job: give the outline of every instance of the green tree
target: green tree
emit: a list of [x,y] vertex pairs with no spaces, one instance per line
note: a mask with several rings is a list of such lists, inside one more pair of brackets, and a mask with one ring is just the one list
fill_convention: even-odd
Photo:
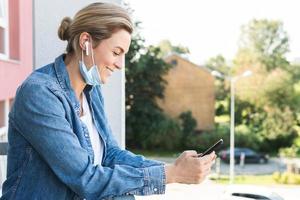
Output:
[[[254,20],[242,28],[241,45],[234,62],[234,73],[238,74],[246,69],[250,69],[254,72],[250,78],[238,80],[240,82],[236,85],[238,100],[236,100],[239,113],[236,120],[240,123],[247,123],[251,131],[259,137],[262,149],[268,151],[276,151],[281,147],[290,146],[296,134],[294,127],[297,117],[295,113],[290,111],[299,109],[298,87],[297,80],[295,73],[299,75],[299,71],[287,61],[285,55],[289,49],[289,43],[286,31],[284,31],[282,22],[271,20]],[[248,102],[248,106],[244,106],[245,102]],[[246,120],[237,120],[240,118],[248,119]]]
[[192,113],[191,111],[187,111],[182,113],[179,115],[179,118],[181,121],[183,129],[183,131],[182,131],[184,135],[186,135],[190,134],[194,132],[197,125],[197,121],[193,118]]
[[285,56],[285,55],[289,50],[289,42],[287,33],[284,30],[283,23],[279,21],[275,20],[265,20],[267,19],[259,20],[254,20],[250,21],[250,23],[242,27],[241,43],[240,54],[250,54],[256,58],[260,62],[265,66],[267,71],[280,67],[280,68],[284,68],[289,64]]
[[195,118],[192,116],[192,112],[191,111],[188,111],[181,113],[179,116],[180,123],[182,128],[181,147],[186,148],[188,148],[189,147],[188,138],[192,136],[194,133],[197,126],[197,122]]
[[189,54],[189,49],[186,47],[179,45],[175,46],[168,40],[162,40],[158,45],[158,46],[160,49],[161,50],[159,54],[159,57],[164,57],[172,53],[175,53],[183,55],[185,54]]
[[215,70],[222,73],[223,74],[227,76],[232,75],[231,68],[227,63],[225,58],[221,55],[217,55],[217,56],[211,58],[206,62],[205,66],[211,70]]
[[[217,78],[215,79],[215,83],[216,91],[215,89],[216,104],[215,109],[216,107],[216,114],[217,116],[228,115],[229,110],[230,94],[230,90],[229,86],[228,81],[223,78]],[[213,57],[208,60],[205,65],[208,68],[212,71],[216,70],[217,71],[223,74],[227,77],[231,75],[231,71],[229,66],[226,62],[225,58],[221,55],[217,55],[216,57]]]
[[[176,129],[176,125],[162,113],[155,100],[157,98],[163,98],[165,85],[168,84],[163,80],[162,76],[167,73],[171,66],[166,63],[159,57],[160,49],[156,47],[144,47],[144,41],[138,31],[133,36],[131,45],[129,51],[126,56],[126,68],[125,72],[126,80],[126,135],[127,133],[126,141],[129,146],[133,148],[148,148],[152,143],[154,148],[157,143],[153,136],[159,136],[162,132],[161,128],[164,127],[164,131],[169,133],[171,132],[165,129]],[[138,23],[137,25],[137,31],[138,29]]]

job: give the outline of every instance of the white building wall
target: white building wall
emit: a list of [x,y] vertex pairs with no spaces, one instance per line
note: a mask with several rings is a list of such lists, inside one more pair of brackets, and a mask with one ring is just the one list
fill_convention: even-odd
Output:
[[[59,39],[57,35],[57,30],[62,19],[66,16],[73,18],[76,12],[85,6],[96,1],[88,0],[53,0],[49,1],[41,0],[34,0],[33,26],[34,42],[34,50],[33,54],[34,68],[38,68],[54,61],[56,57],[64,52],[67,43]],[[114,135],[120,146],[123,148],[125,147],[125,90],[124,86],[125,82],[124,70],[121,72],[115,72],[107,84],[103,85],[106,112]],[[101,2],[109,2],[121,4],[123,0],[107,0]]]

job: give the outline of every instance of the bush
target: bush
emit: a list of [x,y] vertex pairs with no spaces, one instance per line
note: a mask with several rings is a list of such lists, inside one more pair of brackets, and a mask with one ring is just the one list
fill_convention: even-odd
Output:
[[292,145],[292,147],[280,148],[279,150],[279,154],[281,157],[285,157],[294,158],[296,157],[298,152],[299,152],[299,147],[296,147],[296,145]]
[[204,132],[200,134],[195,134],[191,135],[186,139],[187,141],[186,142],[187,146],[186,149],[197,150],[198,152],[202,152],[204,151],[213,144],[221,138],[224,140],[223,147],[224,148],[228,146],[229,146],[229,130],[227,126],[225,125],[219,125],[217,130],[212,131]]
[[187,133],[187,135],[192,134],[195,130],[195,129],[197,126],[197,122],[192,115],[192,112],[191,111],[187,111],[182,113],[179,115],[179,118],[181,122],[182,129],[182,133],[186,135]]
[[143,148],[147,149],[148,150],[163,150],[174,151],[178,149],[181,143],[181,132],[180,127],[176,121],[166,116],[156,125],[154,133],[153,131],[150,136],[145,140],[142,143]]
[[274,172],[272,176],[273,180],[275,180],[275,182],[279,182],[280,180],[281,175],[280,172],[276,171],[277,172]]
[[296,139],[295,138],[291,147],[281,148],[279,150],[279,155],[283,157],[291,157],[289,158],[299,157],[300,155],[300,138],[299,135]]
[[[189,149],[193,149],[197,150],[201,152],[205,150],[215,142],[221,138],[225,141],[224,142],[221,148],[225,149],[230,146],[230,129],[229,124],[225,123],[226,124],[220,123],[222,124],[217,124],[216,129],[212,131],[206,132],[196,135],[195,134],[191,135],[187,138],[187,148]],[[235,128],[235,146],[238,147],[247,147],[252,149],[257,150],[260,144],[259,140],[256,134],[253,134],[248,127],[244,125],[241,125]]]
[[259,147],[261,143],[259,140],[259,136],[258,138],[257,134],[253,133],[248,126],[244,125],[240,125],[235,128],[235,146],[240,147],[247,147],[255,150],[259,150]]
[[274,180],[278,183],[283,184],[300,184],[300,175],[298,174],[291,173],[287,172],[281,173],[278,172],[274,172],[272,176]]
[[197,127],[197,122],[193,116],[191,111],[187,111],[182,113],[181,113],[178,118],[180,123],[181,129],[181,135],[182,135],[180,139],[181,141],[180,149],[186,149],[188,146],[189,148],[188,138],[193,135],[194,135],[196,127]]

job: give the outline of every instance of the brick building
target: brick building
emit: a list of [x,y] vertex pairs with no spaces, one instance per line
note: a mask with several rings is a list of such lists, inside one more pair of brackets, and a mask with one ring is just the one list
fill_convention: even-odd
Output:
[[173,67],[164,78],[168,83],[165,90],[165,98],[162,100],[158,100],[158,104],[166,113],[172,117],[177,117],[183,112],[190,110],[193,116],[197,122],[197,130],[212,130],[214,125],[215,105],[214,78],[206,67],[199,66],[180,56],[176,54],[172,54],[165,59],[166,62],[172,64]]

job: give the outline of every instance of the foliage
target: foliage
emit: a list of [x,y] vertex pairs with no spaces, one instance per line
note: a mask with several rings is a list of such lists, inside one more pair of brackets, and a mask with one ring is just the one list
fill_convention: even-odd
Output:
[[[146,48],[144,45],[144,40],[137,31],[133,36],[131,45],[129,51],[126,56],[126,69],[125,73],[126,79],[126,122],[127,144],[133,147],[144,148],[148,147],[147,142],[150,138],[161,130],[160,124],[166,127],[172,126],[166,124],[170,123],[156,103],[155,98],[163,98],[163,93],[166,83],[162,77],[165,73],[167,73],[171,66],[165,63],[158,55],[160,52],[159,48],[152,47]],[[137,26],[138,31],[138,23]]]
[[300,157],[300,137],[298,137],[294,139],[292,146],[283,148],[280,148],[279,153],[280,156],[283,157],[288,157],[293,158]]
[[[167,116],[159,107],[156,102],[156,99],[164,97],[164,89],[167,83],[162,77],[165,75],[172,66],[164,62],[161,56],[162,52],[160,48],[152,46],[148,47],[144,46],[144,41],[138,31],[132,36],[132,43],[126,57],[126,69],[125,73],[126,77],[126,141],[128,148],[164,150],[174,150],[182,148],[185,144],[182,143],[182,139],[193,133],[196,126],[196,120],[192,117],[191,112],[182,113],[178,119],[173,119]],[[188,52],[188,50],[181,47],[172,46],[169,42],[168,45],[172,50],[180,52]],[[172,142],[170,142],[170,138],[172,138]]]
[[222,124],[218,125],[216,130],[212,131],[203,132],[198,134],[194,134],[188,135],[190,136],[186,138],[186,149],[191,149],[199,151],[197,152],[202,152],[204,151],[213,144],[221,138],[222,138],[224,142],[222,146],[224,148],[229,146],[229,133],[230,131],[228,126],[226,125],[228,124]]
[[223,74],[225,76],[222,78],[216,78],[215,81],[215,96],[217,101],[216,102],[216,115],[219,116],[226,114],[229,112],[229,106],[230,98],[229,85],[225,79],[226,76],[230,76],[231,73],[230,68],[226,62],[225,58],[221,55],[217,55],[216,57],[213,57],[209,59],[205,65],[206,67],[212,71],[217,71]]
[[292,111],[287,107],[283,110],[282,110],[278,108],[272,108],[268,109],[267,115],[265,120],[264,120],[262,125],[263,129],[264,130],[260,133],[264,136],[264,138],[271,140],[275,139],[281,136],[289,135],[293,133],[296,134],[294,128],[293,129],[294,124],[293,115]]
[[[236,177],[235,175],[234,182],[236,184],[244,184],[261,185],[272,185],[276,184],[276,182],[273,178],[272,175],[237,175]],[[208,177],[212,180],[216,181],[217,183],[224,184],[229,184],[229,176],[227,175],[222,175],[220,176],[215,175]]]
[[232,73],[231,70],[230,66],[226,63],[226,59],[221,55],[217,55],[216,57],[213,57],[208,60],[205,66],[211,70],[215,70],[225,75],[225,76],[229,76]]
[[172,43],[168,40],[162,40],[158,45],[159,49],[160,47],[160,52],[159,57],[164,57],[172,53],[176,53],[178,54],[185,55],[190,53],[188,48],[180,45],[176,46],[172,45]]
[[241,37],[240,48],[234,61],[233,73],[238,74],[249,68],[253,73],[251,77],[238,80],[238,84],[236,84],[236,93],[237,97],[236,104],[236,125],[242,124],[247,125],[252,133],[257,138],[260,145],[260,150],[269,152],[276,151],[280,148],[291,146],[297,135],[294,126],[298,124],[296,111],[299,110],[300,103],[298,85],[300,72],[299,68],[290,64],[287,60],[285,56],[289,48],[288,34],[284,31],[282,22],[271,20],[253,20],[243,27]]
[[298,174],[291,173],[287,172],[282,173],[278,172],[274,172],[272,176],[274,180],[278,183],[283,184],[300,184],[300,175]]
[[250,148],[254,150],[260,151],[260,147],[261,143],[259,136],[256,134],[254,134],[248,126],[242,124],[242,125],[237,126],[235,129],[235,146],[240,147],[246,147]]
[[[211,70],[216,70],[228,77],[237,77],[245,71],[250,69],[254,74],[250,77],[238,79],[235,85],[236,96],[235,101],[235,146],[248,147],[260,151],[275,153],[279,150],[287,155],[299,155],[300,110],[300,65],[292,64],[288,62],[285,56],[289,49],[289,43],[287,34],[284,30],[282,22],[273,20],[252,20],[242,28],[240,47],[233,63],[228,64],[225,58],[221,55],[211,58],[205,65]],[[229,120],[219,120],[213,131],[204,132],[194,131],[197,125],[190,112],[183,112],[176,120],[169,117],[157,106],[156,99],[164,97],[164,89],[167,83],[161,78],[172,67],[164,62],[162,58],[172,52],[183,54],[190,53],[186,47],[173,45],[167,40],[162,41],[157,48],[153,46],[148,47],[144,46],[144,40],[137,31],[132,38],[132,43],[126,58],[126,121],[127,145],[132,148],[147,149],[160,149],[173,151],[185,149],[193,149],[203,151],[220,138],[224,139],[224,147],[229,147]],[[216,115],[218,119],[228,119],[230,108],[230,83],[225,79],[215,78],[216,91]]]
[[[157,122],[153,128],[154,131],[147,136],[147,137],[140,141],[143,149],[154,150],[174,150],[172,151],[179,149],[181,140],[180,141],[181,133],[180,127],[178,124],[175,120],[170,118],[166,116],[163,116],[160,121],[157,121]],[[169,140],[172,139],[172,142]]]
[[186,148],[188,146],[187,139],[188,138],[194,133],[197,126],[197,121],[193,118],[192,113],[191,111],[187,111],[180,114],[179,117],[180,124],[182,128],[181,129],[182,136],[180,140],[181,142],[181,146],[182,148]]
[[267,71],[269,71],[279,67],[280,68],[285,68],[289,64],[284,55],[289,51],[289,42],[287,34],[284,30],[283,23],[279,21],[275,20],[255,20],[250,21],[247,25],[242,28],[242,35],[240,43],[241,49],[243,51],[245,51],[251,54],[261,63],[265,66]]

